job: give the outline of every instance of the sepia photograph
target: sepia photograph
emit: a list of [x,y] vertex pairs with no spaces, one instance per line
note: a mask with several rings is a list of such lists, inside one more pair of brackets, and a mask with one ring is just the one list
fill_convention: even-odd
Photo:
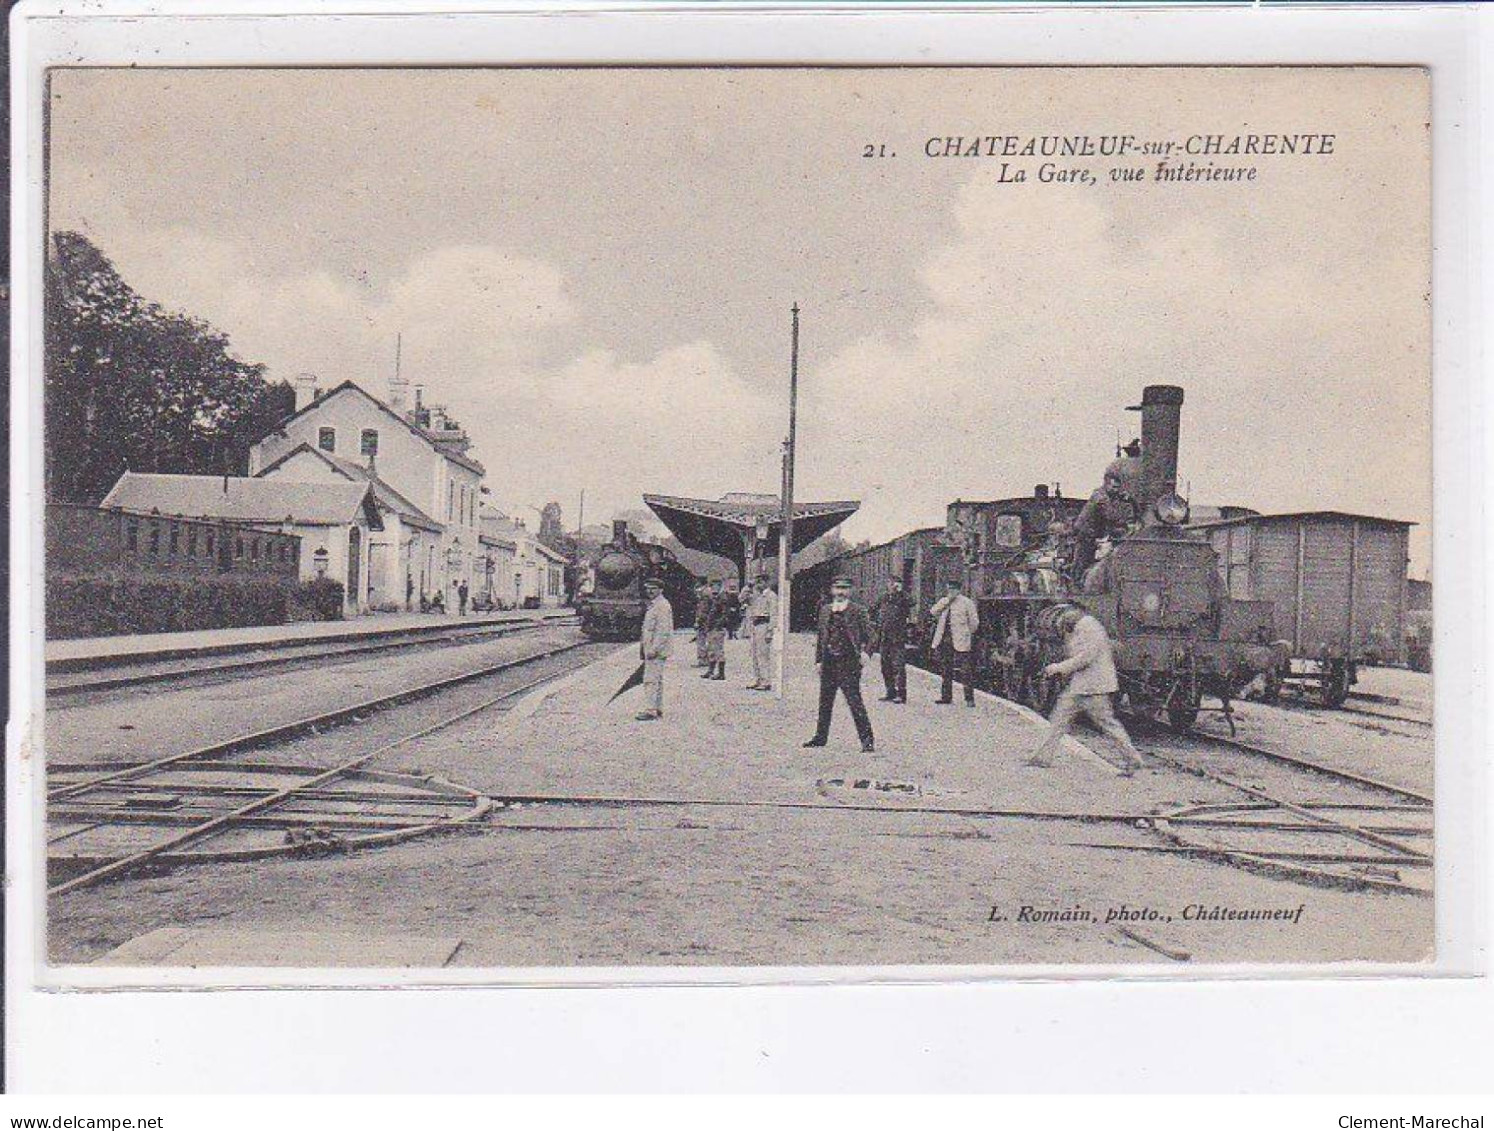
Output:
[[1098,67],[591,67],[384,68],[54,67],[46,83],[44,414],[45,505],[45,962],[108,971],[292,969],[519,971],[593,969],[1098,968],[1143,971],[1432,963],[1434,946],[1432,73],[1414,66]]

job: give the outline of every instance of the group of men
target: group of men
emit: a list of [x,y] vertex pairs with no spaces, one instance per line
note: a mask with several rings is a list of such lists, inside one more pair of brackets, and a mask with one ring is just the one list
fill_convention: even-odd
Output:
[[[873,726],[861,695],[861,655],[879,652],[886,691],[883,702],[906,703],[906,656],[913,611],[899,579],[893,577],[870,615],[851,598],[852,580],[841,576],[832,583],[831,599],[820,607],[815,661],[821,670],[817,729],[804,747],[826,746],[837,693],[846,699],[864,753],[875,753]],[[1112,697],[1120,688],[1109,636],[1100,621],[1076,605],[1067,607],[1056,622],[1065,642],[1066,659],[1045,665],[1043,676],[1067,680],[1054,706],[1046,736],[1026,764],[1049,768],[1061,741],[1078,718],[1083,716],[1122,750],[1121,776],[1131,777],[1143,761],[1114,712]],[[978,608],[957,579],[949,579],[945,594],[929,609],[934,622],[930,644],[941,674],[941,692],[936,704],[952,705],[954,680],[962,682],[965,704],[974,706],[974,644],[980,625]]]
[[[778,618],[778,596],[767,577],[756,577],[738,594],[726,591],[719,578],[697,588],[695,625],[696,666],[705,669],[700,678],[717,681],[726,679],[725,640],[730,634],[750,637],[753,679],[747,688],[754,691],[772,691],[771,649]],[[653,721],[662,717],[662,683],[664,664],[673,650],[664,637],[672,637],[674,629],[673,608],[663,595],[663,583],[652,576],[643,582],[647,601],[641,632],[640,653],[644,668],[645,708],[635,717],[640,721]]]
[[[827,746],[837,696],[845,699],[864,753],[876,753],[873,725],[861,693],[862,657],[880,653],[886,703],[907,703],[906,662],[915,612],[900,580],[894,577],[871,610],[853,599],[851,578],[838,576],[818,613],[815,661],[820,673],[816,730],[804,747]],[[1121,776],[1130,776],[1143,763],[1114,712],[1111,697],[1120,687],[1109,636],[1097,619],[1076,605],[1066,608],[1056,621],[1065,643],[1066,659],[1045,666],[1044,677],[1067,679],[1053,710],[1047,735],[1026,764],[1046,768],[1072,724],[1083,715],[1122,750]],[[933,628],[930,643],[941,672],[940,706],[952,704],[954,682],[962,683],[965,704],[974,706],[974,646],[980,623],[978,608],[956,579],[949,580],[946,594],[932,605]],[[672,647],[673,613],[657,578],[644,582],[648,598],[640,644],[647,704],[637,718],[642,721],[661,718],[663,669]],[[778,596],[764,578],[751,581],[740,603],[743,628],[751,633],[754,676],[751,690],[771,690],[770,654],[778,610]],[[725,679],[724,643],[735,609],[726,602],[720,581],[712,583],[696,619],[699,666],[707,668],[702,679]]]

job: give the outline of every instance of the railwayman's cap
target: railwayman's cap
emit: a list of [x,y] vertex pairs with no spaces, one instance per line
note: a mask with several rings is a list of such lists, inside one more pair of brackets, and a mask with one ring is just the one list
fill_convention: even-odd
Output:
[[664,583],[660,578],[651,576],[644,579],[643,586],[648,589],[652,589],[660,591],[664,588]]
[[853,581],[848,575],[840,575],[835,577],[832,583],[832,588],[837,589],[849,589],[853,587]]

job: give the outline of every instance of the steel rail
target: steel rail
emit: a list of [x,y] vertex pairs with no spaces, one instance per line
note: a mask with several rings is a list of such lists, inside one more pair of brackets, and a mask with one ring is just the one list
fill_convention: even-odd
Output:
[[1348,823],[1343,822],[1205,768],[1152,750],[1143,752],[1148,756],[1171,766],[1180,771],[1199,775],[1263,801],[1270,802],[1309,821],[1317,823],[1324,828],[1394,853],[1407,860],[1431,860],[1429,856],[1395,840]]
[[[577,622],[558,618],[540,622],[456,628],[437,633],[378,640],[365,643],[351,642],[323,645],[313,642],[298,645],[284,654],[218,663],[201,663],[193,667],[110,676],[101,679],[48,684],[44,692],[50,698],[188,680],[205,676],[233,676],[247,672],[275,668],[287,668],[314,662],[356,657],[377,653],[465,643],[480,643],[554,626],[565,627]],[[182,661],[146,661],[162,664]],[[261,649],[246,646],[246,653]]]
[[[48,895],[61,896],[125,874],[167,853],[198,843],[231,827],[243,819],[294,798],[304,790],[315,789],[359,769],[372,761],[406,745],[470,718],[497,705],[565,675],[568,670],[544,675],[412,733],[398,738],[362,755],[212,818],[139,852],[117,859],[48,889]],[[493,805],[489,798],[480,798],[479,811],[486,812]],[[557,651],[568,651],[583,645],[577,644]],[[432,823],[431,827],[439,827],[445,821]]]
[[383,695],[351,705],[231,738],[196,749],[162,757],[103,774],[83,782],[60,786],[48,792],[48,801],[55,801],[77,796],[104,785],[132,779],[168,767],[196,761],[212,761],[246,750],[284,742],[313,730],[341,724],[360,716],[433,695],[443,691],[591,645],[592,641],[581,641],[438,680],[431,683]]
[[1363,775],[1329,766],[1303,757],[1291,755],[1235,739],[1196,729],[1177,737],[1181,740],[1196,739],[1291,766],[1304,771],[1339,780],[1429,806],[1433,805],[1433,798],[1422,793]]

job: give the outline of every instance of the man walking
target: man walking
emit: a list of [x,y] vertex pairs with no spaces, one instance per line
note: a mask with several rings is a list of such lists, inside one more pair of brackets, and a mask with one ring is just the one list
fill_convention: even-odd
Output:
[[663,595],[663,583],[659,578],[651,577],[644,581],[644,592],[648,601],[641,627],[640,654],[644,666],[643,683],[646,708],[635,716],[638,721],[652,721],[662,718],[664,668],[672,649],[674,627],[672,607]]
[[875,753],[873,730],[861,693],[862,653],[870,650],[870,623],[865,609],[850,599],[851,583],[850,578],[840,577],[833,582],[831,600],[819,607],[816,661],[820,668],[820,687],[817,728],[814,736],[802,745],[806,747],[822,747],[826,745],[837,691],[844,695],[865,754]]
[[752,690],[767,691],[772,689],[771,674],[771,650],[778,614],[778,598],[767,579],[759,576],[751,585],[746,610],[747,629],[750,635],[753,669],[753,682],[747,686]]
[[723,582],[718,578],[711,582],[704,628],[705,634],[705,662],[708,668],[701,678],[720,680],[725,680],[725,639],[731,616],[731,606],[728,596],[723,590]]
[[873,619],[877,632],[877,644],[881,658],[881,668],[886,691],[881,701],[906,704],[906,647],[909,626],[910,604],[899,577],[894,576],[888,579],[887,591],[878,601],[873,613]]
[[936,701],[940,704],[952,704],[953,683],[957,671],[963,685],[966,705],[973,706],[975,701],[973,685],[973,643],[980,624],[976,603],[961,591],[961,580],[951,577],[947,583],[947,594],[932,606],[931,613],[935,618],[935,627],[932,639],[932,650],[939,659],[942,676],[941,697]]
[[1142,764],[1141,757],[1113,712],[1111,695],[1118,690],[1118,679],[1110,641],[1103,625],[1093,616],[1076,607],[1070,607],[1057,618],[1058,629],[1064,636],[1067,659],[1044,667],[1044,675],[1053,678],[1068,676],[1068,682],[1055,703],[1048,734],[1026,764],[1047,768],[1060,742],[1078,716],[1083,715],[1120,747],[1125,757],[1119,776],[1130,777]]

